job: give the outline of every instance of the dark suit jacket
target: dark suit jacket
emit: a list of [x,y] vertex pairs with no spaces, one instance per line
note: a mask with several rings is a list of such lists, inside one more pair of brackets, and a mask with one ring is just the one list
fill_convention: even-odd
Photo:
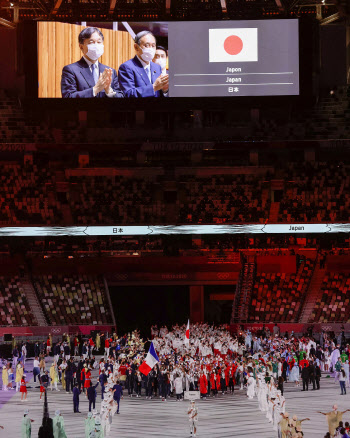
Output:
[[105,373],[101,373],[98,378],[99,381],[102,386],[103,386],[106,381],[107,383],[107,377]]
[[79,390],[77,387],[74,387],[73,390],[73,400],[79,400],[80,391]]
[[315,376],[315,369],[314,365],[311,365],[308,367],[309,377],[313,379]]
[[71,379],[73,378],[73,374],[72,367],[69,365],[68,365],[65,371],[65,378],[66,380]]
[[120,65],[118,73],[119,84],[126,97],[160,97],[164,94],[160,91],[153,92],[153,84],[157,78],[161,75],[162,71],[161,67],[157,64],[150,62],[150,69],[152,77],[152,84],[150,81],[140,61],[136,55],[133,59],[131,59]]
[[95,386],[90,386],[87,390],[88,401],[92,401],[96,400],[96,388],[99,384],[99,381]]
[[308,367],[305,367],[302,369],[301,376],[303,380],[308,380],[309,378],[309,372]]
[[109,363],[105,363],[105,370],[108,370],[109,367],[112,374],[113,370],[113,365]]
[[[78,62],[65,66],[62,71],[61,88],[62,97],[67,98],[93,98],[94,79],[89,67],[83,57]],[[124,97],[124,96],[119,86],[117,74],[115,70],[113,70],[111,87],[116,93],[115,97]],[[101,73],[108,67],[100,63],[99,64],[99,73]],[[95,97],[107,97],[104,90]]]
[[116,384],[116,385],[113,386],[113,390],[115,390],[113,394],[114,401],[115,400],[121,399],[120,398],[123,394],[123,389],[121,385]]
[[35,344],[34,349],[34,355],[38,357],[40,354],[40,348],[38,344]]

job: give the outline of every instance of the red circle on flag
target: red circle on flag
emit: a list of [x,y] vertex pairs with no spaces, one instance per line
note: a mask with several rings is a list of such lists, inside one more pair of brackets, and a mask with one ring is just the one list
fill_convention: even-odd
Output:
[[230,35],[232,36],[227,37],[224,42],[224,48],[226,52],[230,55],[236,55],[240,53],[242,51],[243,47],[243,41],[239,37],[235,35]]

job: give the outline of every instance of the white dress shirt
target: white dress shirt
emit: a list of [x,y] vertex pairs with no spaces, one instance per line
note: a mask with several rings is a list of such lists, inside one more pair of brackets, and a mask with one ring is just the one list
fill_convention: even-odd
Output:
[[[143,67],[145,71],[145,72],[149,79],[151,84],[152,84],[152,75],[150,63],[148,63],[148,64],[144,61],[138,56],[136,55]],[[161,90],[162,91],[164,96],[167,96],[168,92],[163,92],[165,91]],[[155,90],[154,93],[155,95]]]
[[[91,73],[93,74],[92,66],[93,64],[96,65],[97,71],[99,71],[99,63],[97,59],[94,63],[90,61],[87,57],[83,56],[83,57],[85,61],[88,65]],[[106,92],[107,97],[114,97],[116,93],[110,86],[108,94]],[[95,91],[93,89],[93,96],[96,97]]]
[[[152,84],[152,77],[150,67],[150,63],[147,63],[141,59],[141,58],[136,55],[141,64],[144,69],[146,74],[149,79],[151,84]],[[155,91],[153,91],[154,93],[155,96]]]

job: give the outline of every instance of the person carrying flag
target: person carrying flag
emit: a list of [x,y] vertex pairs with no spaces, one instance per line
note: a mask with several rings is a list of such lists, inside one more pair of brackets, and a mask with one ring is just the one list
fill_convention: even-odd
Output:
[[140,366],[138,370],[146,376],[147,376],[157,363],[159,363],[159,358],[156,352],[154,347],[153,342],[151,344],[148,352],[146,358]]

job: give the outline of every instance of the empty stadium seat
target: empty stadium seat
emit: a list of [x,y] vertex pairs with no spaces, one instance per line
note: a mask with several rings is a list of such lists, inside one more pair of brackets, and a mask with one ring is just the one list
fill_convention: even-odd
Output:
[[98,324],[113,323],[106,294],[104,282],[102,277],[90,275],[71,275],[67,276],[59,275],[42,275],[34,277],[34,286],[37,292],[45,314],[51,324],[56,325],[67,325],[86,324],[93,325]]

